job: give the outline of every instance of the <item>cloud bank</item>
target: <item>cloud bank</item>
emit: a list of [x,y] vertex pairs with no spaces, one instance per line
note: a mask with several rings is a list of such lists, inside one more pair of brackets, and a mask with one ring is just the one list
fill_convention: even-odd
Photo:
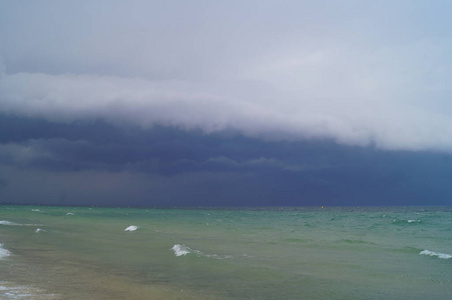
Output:
[[[58,75],[18,73],[11,75],[4,75],[0,85],[1,101],[1,112],[32,117],[40,117],[57,122],[71,122],[78,119],[93,120],[100,118],[116,124],[126,123],[149,127],[156,125],[176,126],[185,129],[201,129],[207,133],[231,129],[239,131],[248,136],[275,139],[329,138],[343,144],[364,146],[374,144],[381,149],[438,150],[451,150],[452,146],[452,119],[446,114],[425,109],[404,103],[386,103],[382,101],[366,99],[349,99],[339,102],[337,98],[319,99],[305,98],[298,100],[292,96],[276,99],[263,100],[252,96],[253,91],[246,91],[247,96],[242,98],[213,90],[209,87],[185,81],[156,81],[105,76],[79,75]],[[347,97],[340,94],[336,97]]]
[[226,132],[206,134],[200,130],[189,131],[172,127],[155,126],[149,129],[142,129],[132,126],[115,126],[103,121],[87,122],[77,121],[66,124],[46,121],[40,118],[14,117],[0,114],[0,125],[8,130],[0,132],[0,193],[3,203],[28,204],[133,206],[218,206],[369,205],[450,205],[452,158],[450,154],[409,151],[389,151],[379,150],[374,147],[345,146],[329,141],[269,141]]
[[290,2],[229,2],[193,1],[186,3],[167,1],[134,1],[126,4],[119,1],[101,1],[20,3],[5,0],[1,6],[2,28],[0,32],[2,64],[0,82],[0,112],[66,122],[81,119],[101,118],[116,123],[131,123],[146,127],[157,124],[175,126],[187,129],[199,128],[208,133],[232,128],[248,136],[275,139],[329,138],[343,144],[364,146],[371,144],[383,149],[431,150],[448,151],[452,150],[452,107],[449,103],[452,62],[449,55],[452,42],[442,27],[449,23],[444,6],[451,5],[440,1],[422,3],[407,1],[374,3],[350,1],[339,3],[332,1],[320,6],[316,1]]

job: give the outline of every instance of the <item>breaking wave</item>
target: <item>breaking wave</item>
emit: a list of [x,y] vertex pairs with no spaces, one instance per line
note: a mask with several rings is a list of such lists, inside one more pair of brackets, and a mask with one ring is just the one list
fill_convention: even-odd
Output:
[[394,219],[392,223],[395,224],[409,224],[414,223],[414,224],[418,223],[422,223],[422,221],[418,219],[414,219],[402,220]]
[[124,231],[136,231],[139,227],[134,225],[130,225],[132,226],[128,226],[125,230],[124,228]]
[[452,257],[452,255],[448,254],[435,252],[428,250],[424,250],[419,253],[420,255],[435,256],[441,259],[451,259]]
[[1,222],[0,220],[0,225],[15,226],[20,226],[23,224],[20,224],[4,220],[2,220]]
[[35,226],[39,224],[21,224],[13,222],[12,222],[5,220],[1,220],[0,223],[0,225],[13,226]]
[[0,245],[0,259],[2,259],[3,258],[11,255],[10,251],[6,250],[8,249],[3,248],[3,244],[1,242]]
[[206,254],[198,250],[190,248],[190,247],[184,245],[178,244],[176,244],[170,249],[173,250],[175,255],[179,257],[180,256],[184,256],[189,254],[193,254],[199,257],[205,257],[219,259],[225,259],[232,258],[232,256],[228,255],[208,254]]
[[185,245],[175,244],[171,249],[173,250],[176,256],[184,256],[190,253],[195,252],[193,250],[186,246]]

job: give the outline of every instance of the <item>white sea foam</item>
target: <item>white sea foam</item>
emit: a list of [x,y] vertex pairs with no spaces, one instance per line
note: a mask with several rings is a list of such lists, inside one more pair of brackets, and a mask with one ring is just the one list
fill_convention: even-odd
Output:
[[173,250],[176,256],[184,256],[188,254],[193,254],[197,256],[204,257],[219,259],[223,259],[232,258],[232,256],[228,255],[208,254],[206,254],[198,250],[190,248],[184,245],[178,244],[176,244],[170,249]]
[[138,229],[140,227],[133,225],[129,226],[123,231],[134,231]]
[[451,259],[452,257],[452,255],[447,254],[443,253],[439,253],[428,250],[424,250],[419,253],[420,255],[435,256],[442,259]]
[[221,259],[219,260],[224,259],[229,259],[233,257],[230,255],[226,255],[210,254],[202,254],[202,256],[208,257],[210,258]]
[[0,225],[13,226],[36,226],[38,225],[39,227],[39,224],[21,224],[5,220],[1,220],[0,223]]
[[74,213],[70,212],[69,212],[65,215],[76,215]]
[[3,248],[3,244],[1,242],[0,245],[0,259],[2,259],[3,258],[11,255],[10,251],[6,250],[8,249]]
[[190,248],[184,245],[176,244],[171,248],[173,250],[176,256],[184,256],[192,252]]
[[44,291],[30,286],[22,286],[18,285],[8,282],[2,281],[4,282],[0,282],[0,287],[1,299],[18,299],[31,300],[29,299],[38,300],[61,299],[61,297],[57,295],[53,294],[48,294]]
[[1,220],[0,223],[0,225],[15,226],[20,226],[23,224],[20,224],[4,220]]
[[41,212],[41,210],[39,209],[33,209],[30,211],[37,212]]
[[394,224],[398,224],[401,225],[399,224],[414,223],[421,223],[422,221],[418,219],[394,219],[392,223]]
[[35,233],[38,233],[42,231],[46,231],[40,228],[37,228],[35,231]]

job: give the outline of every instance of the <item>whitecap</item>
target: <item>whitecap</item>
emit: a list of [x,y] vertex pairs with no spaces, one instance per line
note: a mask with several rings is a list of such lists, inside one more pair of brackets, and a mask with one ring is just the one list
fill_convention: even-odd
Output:
[[66,213],[66,215],[75,215],[75,214],[71,212],[67,212],[69,213]]
[[192,252],[191,249],[184,245],[176,244],[171,248],[173,250],[176,256],[184,256]]
[[0,225],[15,226],[20,226],[23,224],[20,224],[4,220],[1,220],[0,223]]
[[5,220],[1,220],[0,223],[0,225],[13,226],[39,226],[39,224],[21,224]]
[[46,231],[40,228],[37,228],[35,231],[35,233],[38,233],[42,231]]
[[133,225],[129,226],[123,231],[134,231],[138,229],[140,227]]
[[1,242],[0,245],[0,259],[11,255],[10,251],[6,250],[8,249],[3,248],[3,244]]
[[219,259],[223,259],[232,258],[232,256],[228,255],[208,254],[206,254],[198,250],[190,248],[187,246],[179,244],[176,244],[170,249],[173,250],[176,256],[184,256],[188,254],[194,254],[197,256],[201,257],[205,257]]
[[39,209],[33,209],[30,211],[37,212],[41,212],[41,210]]
[[412,223],[421,223],[422,221],[418,219],[394,219],[392,223],[395,224],[402,225],[407,223],[411,224]]
[[424,250],[419,253],[420,255],[435,256],[442,259],[451,259],[452,257],[452,255],[448,254],[435,252],[428,250]]

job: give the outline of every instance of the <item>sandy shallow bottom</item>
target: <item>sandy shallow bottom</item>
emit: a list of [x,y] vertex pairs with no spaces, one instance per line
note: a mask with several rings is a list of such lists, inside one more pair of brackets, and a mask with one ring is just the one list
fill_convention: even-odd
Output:
[[132,300],[153,299],[221,299],[214,296],[206,297],[206,295],[196,294],[192,291],[185,290],[158,283],[144,284],[140,279],[140,274],[125,273],[119,269],[103,266],[51,251],[27,249],[21,251],[20,255],[13,255],[2,262],[2,271],[0,277],[0,299],[48,300],[67,299],[90,299],[94,300],[103,299],[128,299]]

